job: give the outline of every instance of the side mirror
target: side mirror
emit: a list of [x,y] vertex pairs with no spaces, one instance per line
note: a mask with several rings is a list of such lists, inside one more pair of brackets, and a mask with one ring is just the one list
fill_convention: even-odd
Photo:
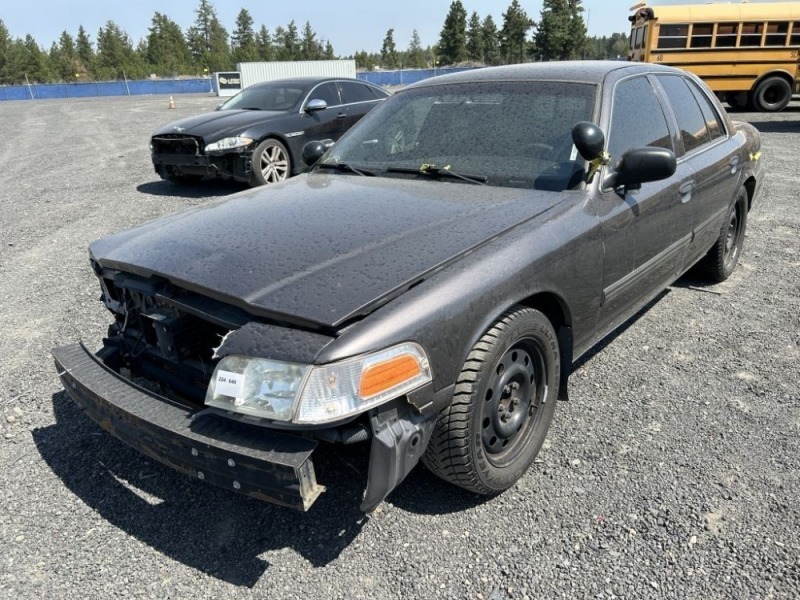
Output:
[[603,151],[605,144],[605,139],[602,130],[594,123],[583,121],[573,126],[571,132],[573,143],[580,154],[585,160],[590,161],[596,159]]
[[327,104],[324,100],[318,99],[312,99],[306,104],[305,112],[310,113],[321,111],[327,109]]
[[311,167],[317,163],[327,150],[327,147],[325,143],[321,141],[309,141],[302,147],[302,158],[304,163],[309,167]]
[[604,187],[614,187],[625,186],[626,190],[635,190],[640,188],[642,183],[666,179],[674,174],[677,168],[675,154],[669,149],[650,147],[645,147],[631,150],[623,154],[620,160],[615,173],[612,173],[606,181]]

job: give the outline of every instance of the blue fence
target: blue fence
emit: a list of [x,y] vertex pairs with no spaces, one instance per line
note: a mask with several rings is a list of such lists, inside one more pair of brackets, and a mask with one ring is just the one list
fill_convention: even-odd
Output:
[[0,86],[0,101],[11,100],[80,98],[108,96],[145,95],[171,95],[187,93],[203,93],[216,92],[212,79],[183,79],[181,80],[154,80],[74,83],[48,84],[37,84],[10,86]]
[[358,72],[357,77],[368,82],[384,86],[399,86],[408,85],[435,76],[460,72],[473,69],[470,67],[459,67],[457,68],[431,69],[418,69],[387,71],[374,71]]
[[[76,83],[42,84],[33,83],[29,85],[0,86],[0,101],[15,100],[81,98],[112,96],[145,95],[174,95],[188,93],[203,93],[216,92],[214,79],[196,79],[95,82]],[[448,68],[446,69],[413,69],[407,70],[358,72],[357,78],[384,86],[401,86],[439,75],[464,71],[471,68]]]

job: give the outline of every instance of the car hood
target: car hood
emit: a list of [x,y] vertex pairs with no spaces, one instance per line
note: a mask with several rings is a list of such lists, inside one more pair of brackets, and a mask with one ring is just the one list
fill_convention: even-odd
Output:
[[213,141],[229,135],[236,135],[245,131],[248,127],[286,116],[287,112],[281,111],[234,110],[221,110],[185,118],[168,124],[158,129],[153,136],[181,134],[203,137],[205,141]]
[[167,217],[95,242],[89,251],[101,266],[145,276],[162,276],[178,286],[242,307],[253,314],[313,326],[337,327],[349,320],[367,314],[452,261],[524,221],[542,213],[564,198],[564,194],[444,182],[375,178],[328,174],[304,175],[275,186],[247,191],[212,204]]

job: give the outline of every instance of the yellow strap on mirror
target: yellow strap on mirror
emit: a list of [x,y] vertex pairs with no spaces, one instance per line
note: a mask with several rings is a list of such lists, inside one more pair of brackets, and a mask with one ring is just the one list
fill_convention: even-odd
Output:
[[604,166],[610,164],[611,156],[607,151],[603,151],[594,159],[590,163],[589,169],[586,180],[587,183],[591,182],[597,172]]

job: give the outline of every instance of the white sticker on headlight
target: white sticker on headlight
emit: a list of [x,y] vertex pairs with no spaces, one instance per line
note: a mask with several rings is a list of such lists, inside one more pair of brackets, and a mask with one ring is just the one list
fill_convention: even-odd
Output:
[[245,378],[243,374],[227,371],[219,370],[216,375],[216,393],[222,395],[237,398],[242,398],[244,394],[244,388]]

